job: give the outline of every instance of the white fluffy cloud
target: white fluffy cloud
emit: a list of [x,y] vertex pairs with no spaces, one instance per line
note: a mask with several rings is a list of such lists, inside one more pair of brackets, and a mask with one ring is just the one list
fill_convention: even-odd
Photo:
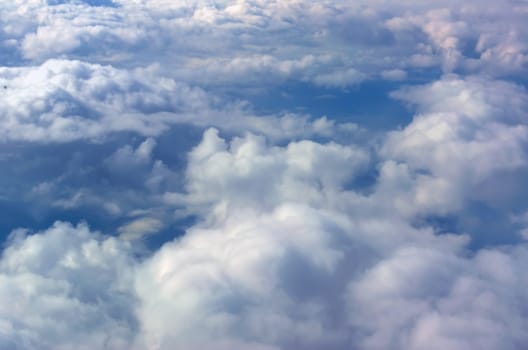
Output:
[[[242,208],[246,206],[254,207],[256,197],[262,208],[273,208],[282,202],[295,201],[314,203],[322,202],[327,192],[340,192],[346,183],[365,168],[369,160],[367,152],[357,147],[340,145],[335,143],[321,144],[310,141],[291,142],[287,147],[268,147],[265,138],[249,134],[242,138],[235,138],[228,144],[218,136],[218,130],[210,129],[204,133],[203,141],[190,153],[187,171],[187,182],[188,200],[192,203],[219,203]],[[170,201],[171,193],[166,195]]]
[[40,65],[20,68],[0,67],[0,84],[3,88],[0,98],[0,106],[2,125],[0,129],[0,140],[9,141],[66,142],[81,139],[97,140],[111,133],[124,132],[135,132],[146,136],[158,135],[174,124],[214,125],[237,132],[253,130],[279,138],[332,133],[340,128],[346,130],[347,124],[340,125],[322,118],[312,122],[307,116],[292,114],[256,116],[243,103],[223,104],[202,90],[165,77],[157,65],[130,70],[114,68],[113,66],[66,60],[49,60]]
[[136,322],[133,313],[134,296],[132,292],[133,272],[130,267],[133,260],[130,248],[126,244],[115,238],[104,237],[97,233],[91,232],[84,223],[76,226],[58,222],[45,231],[29,235],[23,230],[14,231],[8,240],[0,262],[0,294],[3,301],[0,310],[0,346],[7,349],[91,349],[95,348],[124,349],[130,344],[135,332]]
[[526,246],[511,249],[483,250],[470,259],[441,251],[407,247],[396,252],[394,256],[380,262],[365,274],[361,279],[350,284],[348,301],[352,324],[368,334],[360,343],[360,348],[367,349],[469,349],[473,348],[492,349],[521,349],[527,341],[525,313],[527,299],[520,291],[527,282],[520,270],[526,263],[528,257]]
[[1,83],[4,87],[0,99],[0,107],[2,111],[2,127],[0,134],[1,140],[58,141],[67,141],[83,138],[96,138],[110,132],[123,131],[134,131],[144,134],[156,134],[165,128],[163,119],[155,116],[156,112],[174,112],[181,109],[191,114],[193,109],[207,109],[207,98],[203,92],[161,77],[157,74],[155,68],[131,71],[124,71],[108,66],[94,65],[78,61],[50,60],[39,66],[18,68],[0,68]]
[[[263,208],[260,195],[247,196],[242,206],[229,206],[209,214],[215,217],[188,230],[185,236],[165,245],[146,260],[133,259],[130,246],[118,240],[92,233],[83,225],[76,227],[60,223],[46,231],[28,236],[22,232],[13,233],[1,261],[3,278],[2,291],[14,302],[5,304],[4,343],[28,347],[37,339],[50,347],[74,348],[76,341],[96,347],[106,341],[108,348],[167,349],[195,347],[209,349],[241,348],[254,349],[321,348],[346,349],[352,346],[364,349],[428,349],[433,338],[437,347],[502,349],[517,349],[526,342],[526,313],[528,302],[523,292],[527,282],[521,275],[528,263],[526,246],[491,248],[472,253],[465,249],[468,236],[438,235],[430,228],[415,228],[403,218],[378,210],[367,216],[349,213],[318,200],[318,209],[306,202],[301,193],[315,190],[330,194],[343,179],[325,179],[324,174],[336,169],[328,165],[320,168],[319,182],[301,181],[297,198],[285,196],[270,208]],[[260,144],[260,156],[240,157],[243,147],[255,150],[258,144],[254,136],[234,140],[230,148],[211,130],[205,133],[202,143],[191,152],[191,161],[199,162],[199,156],[219,157],[208,165],[217,170],[223,169],[258,186],[263,178],[253,175],[250,169],[261,169],[266,156],[283,157],[300,144],[294,143],[282,148]],[[43,324],[27,315],[40,299],[55,300],[61,320],[68,319],[68,328],[42,333]],[[210,181],[208,187],[195,188],[193,193],[224,189],[218,171],[210,174],[205,170],[188,172],[189,180]],[[319,152],[312,152],[299,164],[284,170],[282,177],[295,179],[302,170],[319,158]],[[316,146],[319,151],[347,155],[351,150],[329,144]],[[20,297],[18,279],[25,275],[24,291],[37,293]],[[217,203],[230,198],[227,192],[209,198]],[[337,158],[349,166],[348,178],[353,176],[356,164]],[[89,320],[104,318],[106,323],[92,325]],[[44,315],[56,315],[46,307],[38,311]],[[29,331],[14,333],[15,325]],[[33,280],[47,282],[50,290]]]
[[507,200],[509,196],[515,198],[517,189],[510,189],[499,184],[506,175],[519,179],[526,173],[528,165],[528,125],[525,117],[528,112],[528,95],[525,89],[514,84],[472,77],[464,79],[449,77],[426,86],[404,88],[392,95],[416,106],[418,112],[413,121],[404,130],[391,132],[381,152],[389,159],[382,167],[388,185],[403,188],[401,180],[411,176],[414,188],[408,188],[400,204],[409,210],[446,212],[460,210],[468,200],[486,200],[492,202],[498,199]]

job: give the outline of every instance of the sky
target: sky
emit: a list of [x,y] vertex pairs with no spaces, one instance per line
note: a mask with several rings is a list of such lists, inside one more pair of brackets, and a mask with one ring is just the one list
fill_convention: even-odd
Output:
[[527,0],[407,0],[397,1],[375,0],[0,0],[0,350],[130,349],[135,350],[525,350],[528,346],[528,29]]

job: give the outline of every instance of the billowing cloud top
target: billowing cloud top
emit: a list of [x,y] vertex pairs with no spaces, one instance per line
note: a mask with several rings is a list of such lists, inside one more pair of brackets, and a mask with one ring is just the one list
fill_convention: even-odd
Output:
[[51,0],[0,1],[0,228],[3,232],[0,260],[0,349],[267,350],[384,350],[523,350],[528,348],[528,189],[525,182],[528,175],[528,5],[524,0],[490,1],[287,1]]

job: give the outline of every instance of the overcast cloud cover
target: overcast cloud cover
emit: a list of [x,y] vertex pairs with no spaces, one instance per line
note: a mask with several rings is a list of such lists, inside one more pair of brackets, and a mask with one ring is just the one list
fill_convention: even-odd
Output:
[[528,346],[528,63],[528,3],[524,0],[341,1],[269,0],[0,0],[0,349],[267,350],[525,350]]

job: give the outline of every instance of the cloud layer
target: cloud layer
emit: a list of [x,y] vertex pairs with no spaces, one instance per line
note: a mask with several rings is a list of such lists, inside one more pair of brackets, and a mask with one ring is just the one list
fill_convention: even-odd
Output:
[[[528,95],[526,79],[528,40],[524,31],[528,10],[525,1],[492,2],[408,1],[396,4],[383,1],[211,1],[119,0],[83,1],[20,0],[0,3],[0,166],[0,226],[3,242],[0,259],[0,349],[147,349],[258,350],[321,349],[402,350],[449,349],[522,350],[528,346],[528,278],[528,206],[525,180],[528,173]],[[372,128],[371,120],[381,120],[382,127]]]

